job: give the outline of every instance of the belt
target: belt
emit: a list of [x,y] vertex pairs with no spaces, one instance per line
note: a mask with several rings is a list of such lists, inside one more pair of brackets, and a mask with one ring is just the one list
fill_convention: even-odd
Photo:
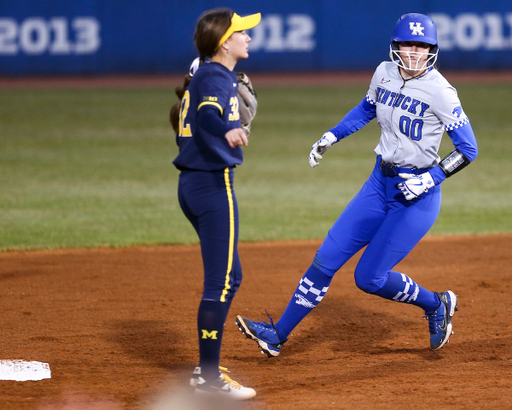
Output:
[[378,155],[377,160],[379,164],[379,168],[383,175],[387,177],[393,177],[398,176],[399,173],[410,173],[418,175],[428,170],[427,169],[407,168],[403,167],[399,167],[385,161]]

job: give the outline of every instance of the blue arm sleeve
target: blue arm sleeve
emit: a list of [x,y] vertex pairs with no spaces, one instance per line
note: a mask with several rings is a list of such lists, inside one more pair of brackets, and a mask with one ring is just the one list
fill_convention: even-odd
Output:
[[432,168],[429,172],[431,175],[435,185],[438,185],[446,179],[446,176],[440,166],[435,166],[437,167]]
[[469,160],[471,162],[477,157],[478,153],[478,148],[475,136],[472,128],[469,122],[462,127],[447,132],[448,136],[452,139],[454,146],[460,150]]
[[361,129],[376,117],[376,106],[369,103],[365,97],[362,101],[347,114],[335,127],[329,130],[337,137],[338,141]]
[[[455,147],[459,149],[468,159],[471,162],[478,156],[478,148],[475,136],[470,123],[469,122],[462,127],[446,132],[451,139]],[[437,185],[444,181],[446,176],[439,165],[430,171],[435,184]]]
[[219,115],[219,109],[212,105],[207,105],[200,108],[197,119],[199,126],[205,130],[209,133],[215,136],[223,138],[228,131],[232,128],[226,123],[222,119]]

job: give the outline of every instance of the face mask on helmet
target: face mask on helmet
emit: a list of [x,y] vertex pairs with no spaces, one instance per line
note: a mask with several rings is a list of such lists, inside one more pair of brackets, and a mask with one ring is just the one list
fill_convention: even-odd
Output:
[[409,51],[400,51],[397,43],[390,45],[390,59],[401,68],[412,71],[422,71],[429,67],[434,65],[437,59],[438,54],[438,50],[437,46],[433,47],[430,47],[430,52],[426,53]]
[[[425,15],[416,13],[404,14],[397,22],[391,39],[390,52],[390,57],[393,62],[402,68],[413,71],[421,71],[435,64],[438,55],[437,32],[434,22],[431,18]],[[424,53],[408,51],[400,51],[398,43],[403,42],[419,42],[431,45],[428,53]],[[411,64],[411,57],[416,60]]]

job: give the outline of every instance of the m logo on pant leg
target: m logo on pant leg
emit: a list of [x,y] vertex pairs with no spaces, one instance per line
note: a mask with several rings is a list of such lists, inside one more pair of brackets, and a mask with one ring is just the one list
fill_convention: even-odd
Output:
[[218,331],[215,330],[210,332],[204,329],[202,329],[202,339],[217,339],[217,335]]

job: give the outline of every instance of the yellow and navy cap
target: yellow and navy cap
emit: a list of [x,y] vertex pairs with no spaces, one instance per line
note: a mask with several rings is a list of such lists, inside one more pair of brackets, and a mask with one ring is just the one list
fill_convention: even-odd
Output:
[[261,13],[251,15],[244,17],[239,16],[238,14],[234,13],[231,20],[231,24],[227,31],[222,37],[217,47],[218,48],[235,32],[250,29],[258,25],[261,19]]

